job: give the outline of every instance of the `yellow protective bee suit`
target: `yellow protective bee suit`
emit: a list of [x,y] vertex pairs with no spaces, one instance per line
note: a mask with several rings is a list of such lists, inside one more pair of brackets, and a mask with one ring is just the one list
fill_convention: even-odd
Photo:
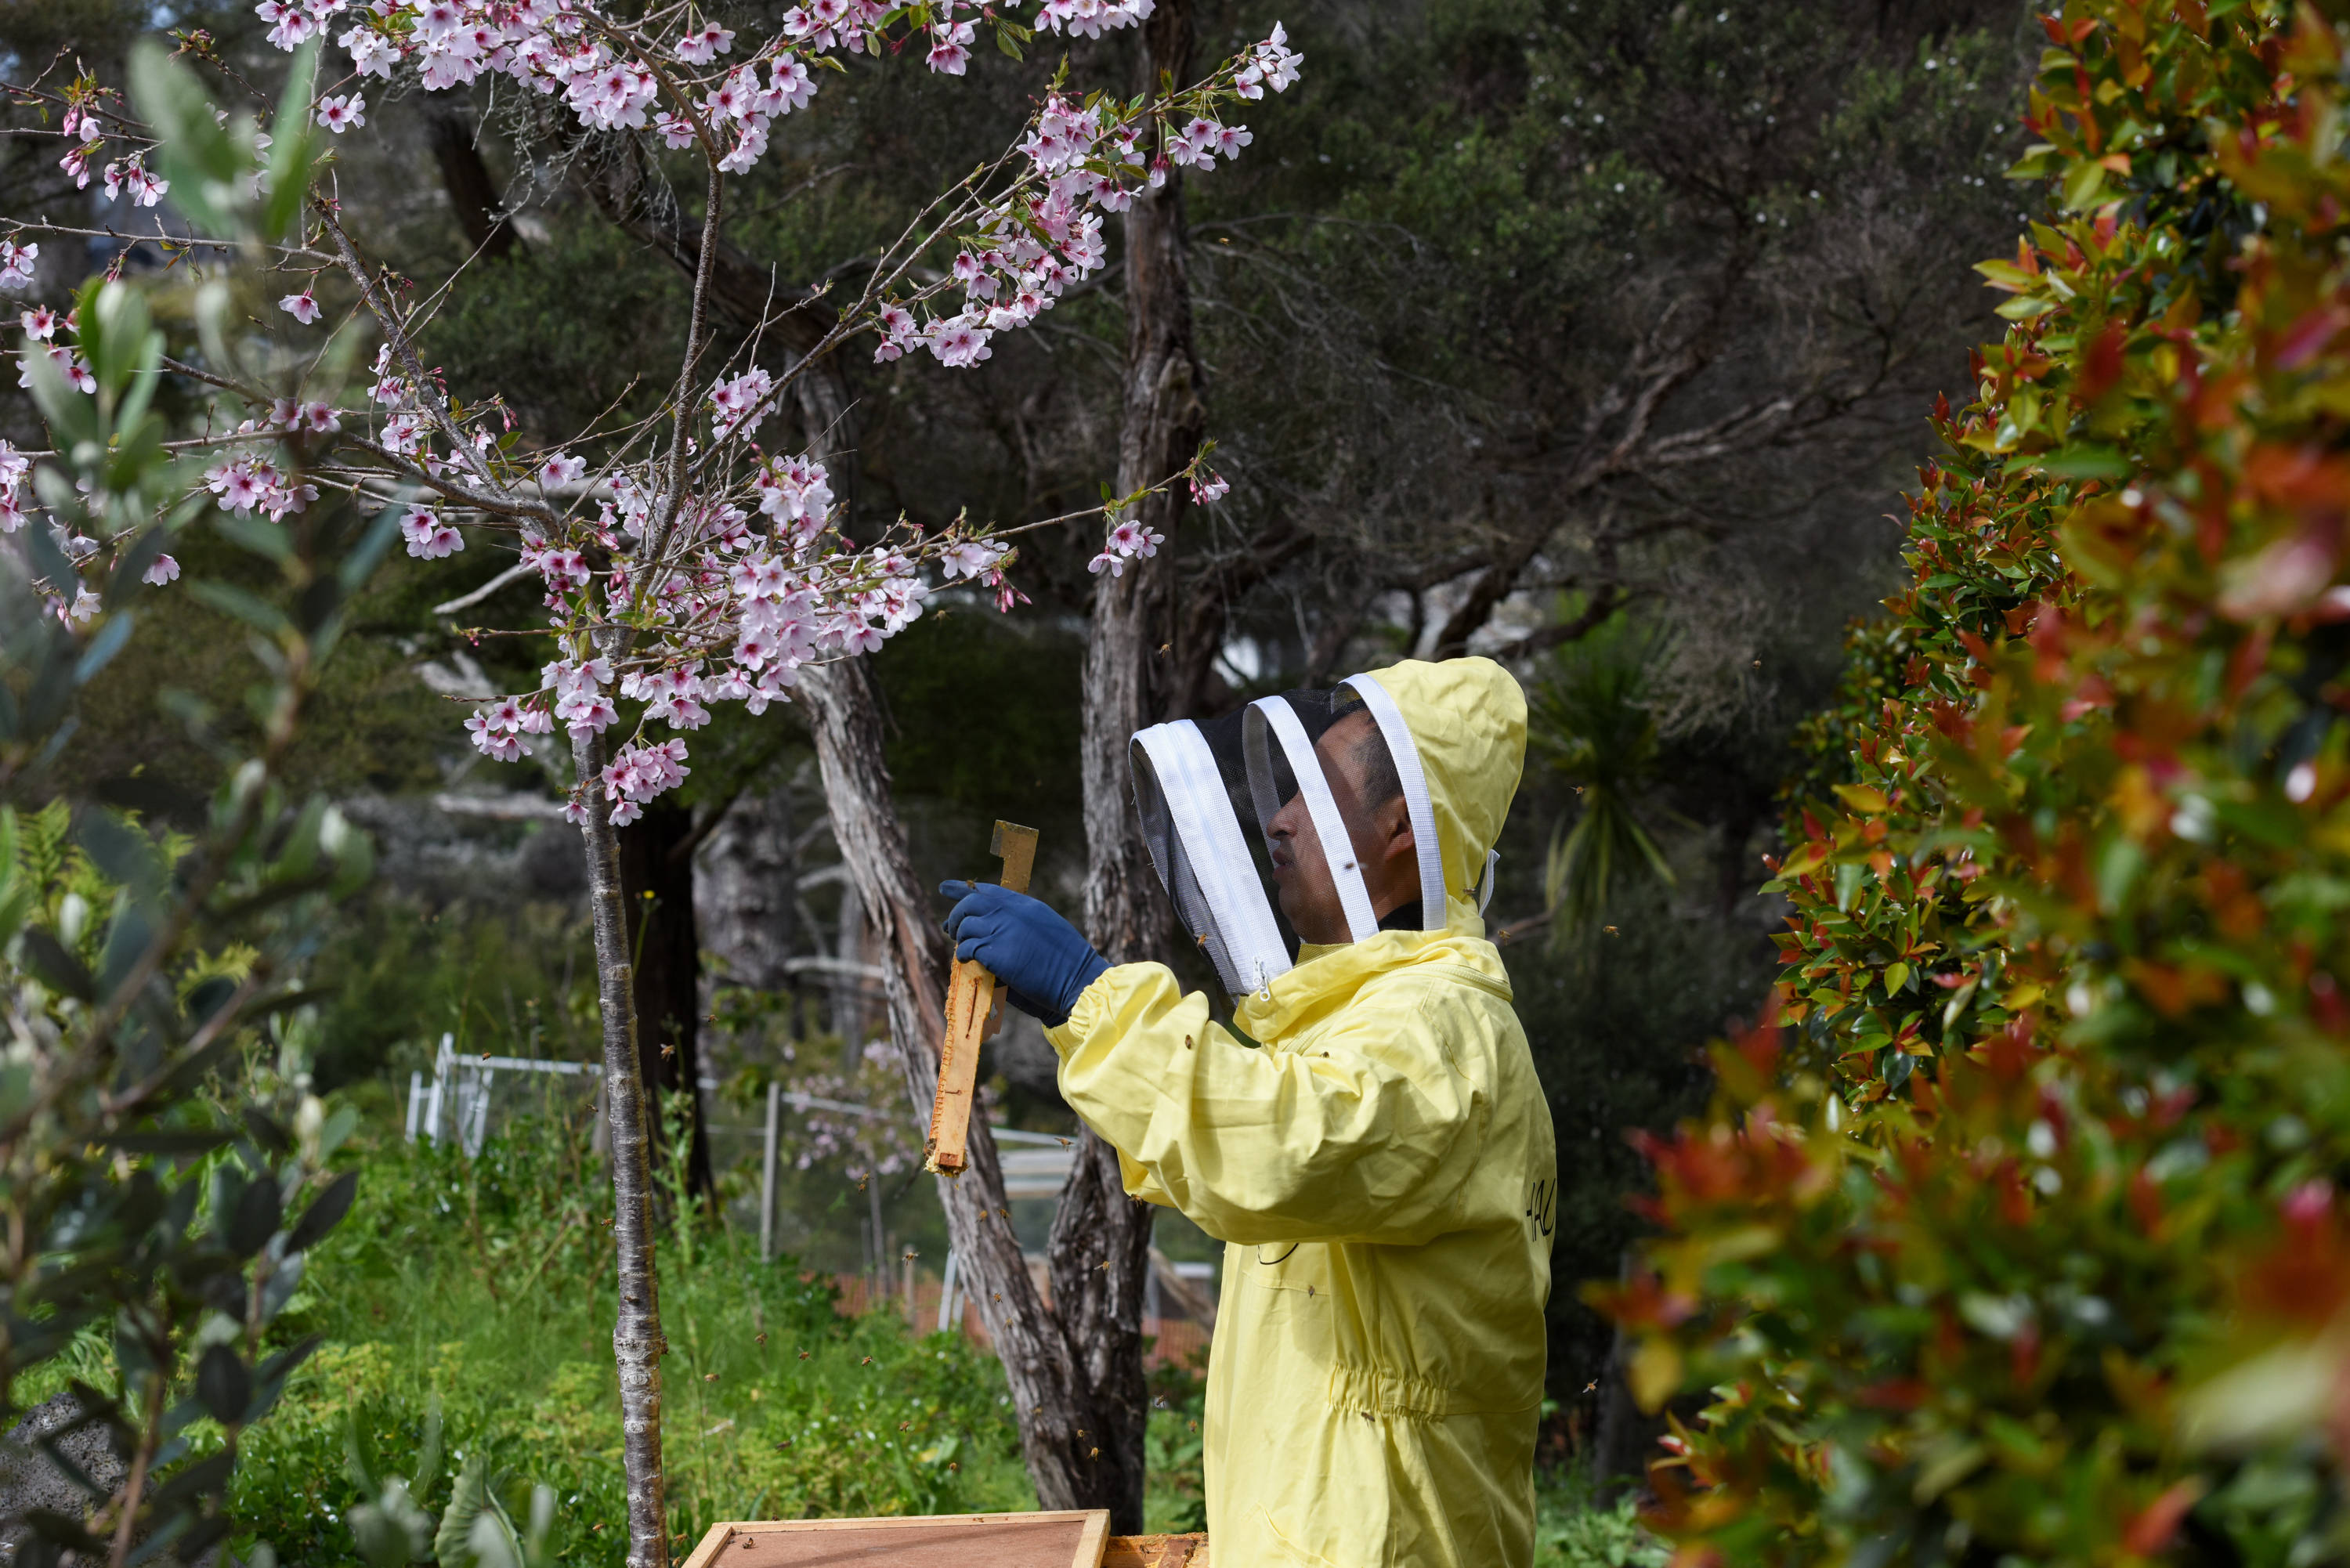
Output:
[[1052,1039],[1065,1098],[1119,1154],[1128,1193],[1178,1210],[1227,1245],[1206,1397],[1204,1459],[1210,1543],[1219,1567],[1531,1564],[1534,1534],[1534,1449],[1543,1390],[1555,1164],[1552,1125],[1503,965],[1469,895],[1505,817],[1522,771],[1526,711],[1514,680],[1488,659],[1458,659],[1379,670],[1417,744],[1441,846],[1449,929],[1384,931],[1343,946],[1303,949],[1295,966],[1236,1004],[1235,1020],[1255,1046],[1211,1022],[1209,1002],[1156,962],[1114,967],[1092,982]]

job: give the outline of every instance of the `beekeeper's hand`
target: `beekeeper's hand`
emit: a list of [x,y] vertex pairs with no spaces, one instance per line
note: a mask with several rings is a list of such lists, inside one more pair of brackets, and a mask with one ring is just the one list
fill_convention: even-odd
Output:
[[957,959],[977,961],[1008,988],[1011,1002],[1052,1028],[1062,1023],[1091,981],[1111,967],[1071,924],[1042,901],[994,884],[950,881],[941,884],[940,894],[957,900],[942,925],[955,942]]

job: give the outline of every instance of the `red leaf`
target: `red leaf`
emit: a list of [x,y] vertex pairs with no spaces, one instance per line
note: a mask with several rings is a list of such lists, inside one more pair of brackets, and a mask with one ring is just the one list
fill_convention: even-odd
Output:
[[2123,322],[2109,322],[2091,343],[2076,382],[2075,400],[2083,408],[2096,403],[2119,380],[2125,368],[2124,348],[2128,334]]
[[2187,1478],[2173,1484],[2126,1525],[2121,1540],[2125,1549],[2135,1555],[2151,1557],[2168,1550],[2183,1518],[2202,1493],[2205,1484],[2198,1478]]

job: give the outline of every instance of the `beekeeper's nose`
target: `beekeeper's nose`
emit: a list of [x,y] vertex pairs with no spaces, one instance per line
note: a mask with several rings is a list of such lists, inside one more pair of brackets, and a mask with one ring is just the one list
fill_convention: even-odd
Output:
[[1265,830],[1269,839],[1276,841],[1295,841],[1310,826],[1310,817],[1302,794],[1293,794],[1274,816]]

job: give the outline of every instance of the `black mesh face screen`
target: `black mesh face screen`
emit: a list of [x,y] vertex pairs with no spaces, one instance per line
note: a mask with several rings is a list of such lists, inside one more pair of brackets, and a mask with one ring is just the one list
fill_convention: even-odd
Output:
[[1205,952],[1227,991],[1236,994],[1243,989],[1236,966],[1212,918],[1190,861],[1178,843],[1174,847],[1170,884],[1172,899],[1183,929],[1192,936]]
[[[1197,721],[1197,726],[1209,743],[1238,821],[1243,825],[1257,873],[1267,888],[1273,906],[1273,915],[1290,960],[1295,961],[1302,941],[1271,890],[1274,886],[1271,862],[1257,821],[1247,770],[1243,740],[1244,707],[1214,719]],[[1298,717],[1309,742],[1316,742],[1334,721],[1334,694],[1330,690],[1296,689],[1282,693]],[[1281,771],[1284,796],[1295,787],[1284,766]]]

